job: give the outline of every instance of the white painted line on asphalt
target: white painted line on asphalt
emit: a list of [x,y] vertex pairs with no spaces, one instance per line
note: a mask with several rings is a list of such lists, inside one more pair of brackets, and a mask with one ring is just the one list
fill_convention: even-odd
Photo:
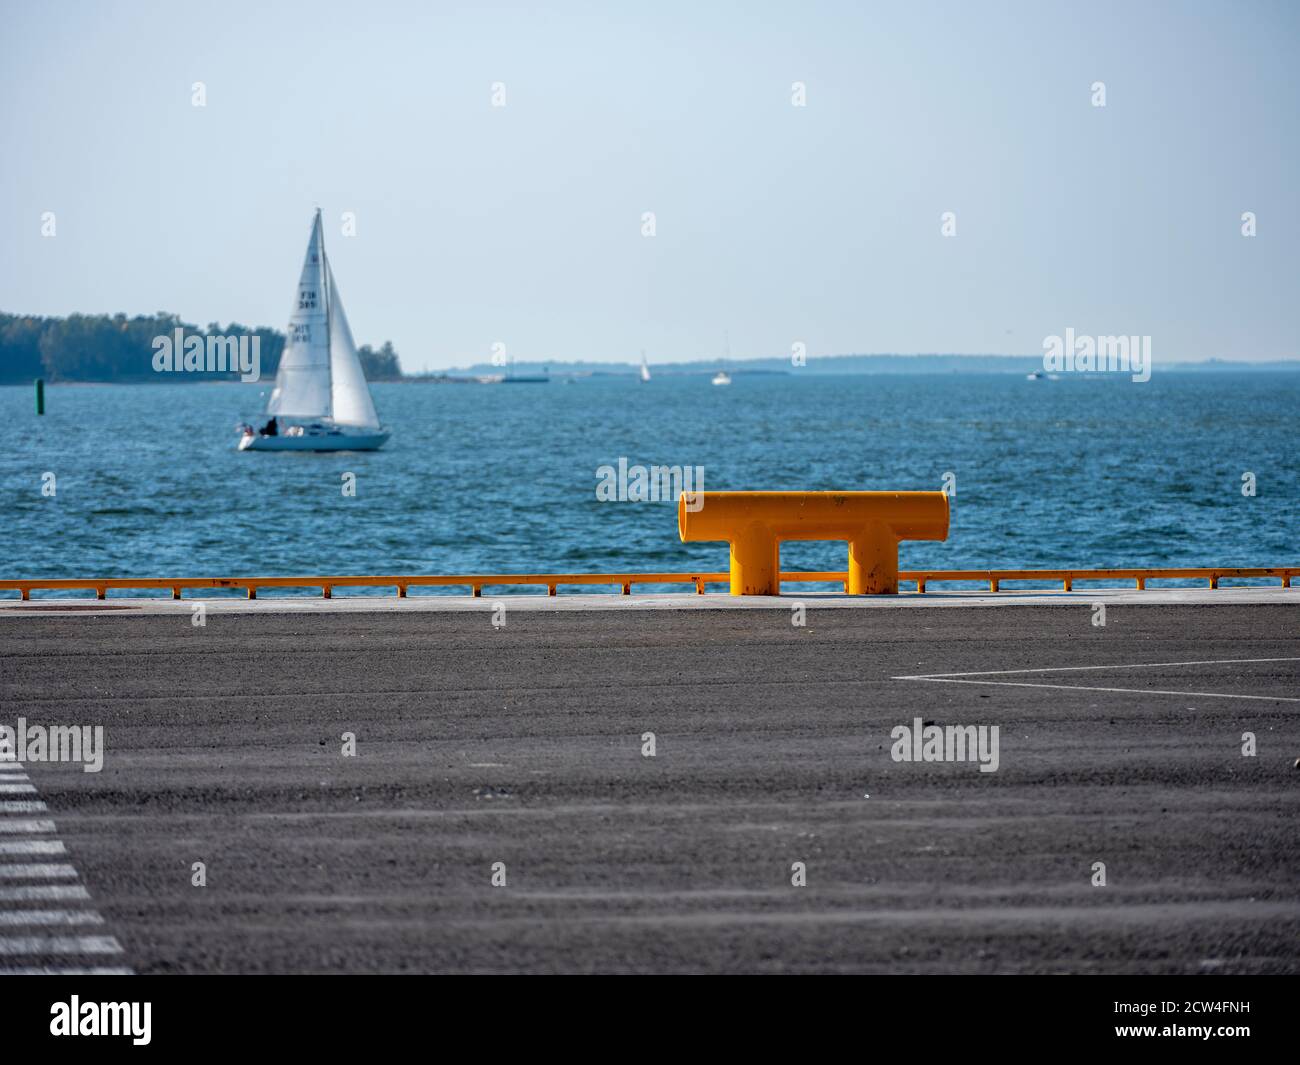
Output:
[[41,800],[0,800],[0,814],[39,813],[47,812],[49,807]]
[[898,676],[891,679],[928,679],[953,678],[1075,671],[1096,670],[1119,670],[1143,668],[1158,668],[1184,666],[1281,662],[1300,661],[1300,657],[1290,657],[1213,660],[1102,665],[1048,667],[972,672],[961,672]]
[[4,975],[29,975],[33,976],[46,975],[80,976],[99,975],[134,975],[130,968],[118,967],[50,967],[28,966],[2,970]]
[[11,956],[27,954],[50,955],[60,954],[93,955],[122,953],[122,949],[116,938],[109,936],[86,936],[16,937],[0,936],[0,956]]
[[41,819],[10,819],[0,818],[0,834],[11,833],[32,833],[51,834],[55,832],[55,826],[53,820]]
[[28,783],[0,783],[0,794],[35,794],[36,790],[35,786]]
[[69,878],[76,879],[78,875],[76,870],[71,864],[55,863],[44,864],[40,863],[9,863],[0,865],[0,879],[58,879]]
[[1070,690],[1209,698],[1222,698],[1273,701],[1300,702],[1300,698],[1292,697],[1233,693],[1129,688],[973,679],[987,677],[1100,670],[1117,671],[1135,669],[1234,664],[1289,662],[1300,661],[1300,656],[1260,658],[1077,666],[1045,667],[1005,670],[896,676],[891,679],[942,683],[1041,688],[1056,690]]
[[939,677],[899,677],[894,679],[956,684],[967,684],[989,686],[1003,686],[1063,690],[1090,691],[1113,693],[1129,693],[1147,695],[1171,695],[1187,697],[1220,698],[1300,702],[1300,698],[1242,694],[1106,687],[1079,685],[1060,685],[1026,682],[1008,682],[973,680]]
[[80,884],[65,885],[45,884],[0,887],[0,902],[61,901],[89,900],[90,896],[86,887]]
[[105,921],[100,914],[92,910],[69,910],[49,909],[47,910],[0,910],[0,927],[33,926],[53,926],[102,925]]
[[59,840],[0,840],[0,856],[7,855],[62,855],[67,853],[65,845]]

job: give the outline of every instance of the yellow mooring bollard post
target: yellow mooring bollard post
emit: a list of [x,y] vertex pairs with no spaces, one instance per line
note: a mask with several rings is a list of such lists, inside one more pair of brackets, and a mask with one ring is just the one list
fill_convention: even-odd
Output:
[[946,493],[931,491],[897,492],[822,492],[712,492],[682,493],[678,507],[679,532],[682,542],[727,541],[730,545],[730,594],[735,595],[780,595],[779,544],[784,541],[841,540],[848,542],[848,594],[895,594],[898,590],[898,545],[901,540],[946,540],[949,528],[949,502]]

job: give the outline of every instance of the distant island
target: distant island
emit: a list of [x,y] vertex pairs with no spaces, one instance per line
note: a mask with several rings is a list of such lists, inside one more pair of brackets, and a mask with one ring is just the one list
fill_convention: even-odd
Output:
[[[211,323],[204,330],[171,314],[160,312],[153,315],[72,315],[65,318],[29,316],[0,313],[0,384],[28,383],[39,377],[53,383],[141,383],[161,380],[153,368],[154,338],[170,336],[179,328],[187,336],[259,337],[262,377],[274,378],[285,343],[285,334],[269,327]],[[400,359],[389,341],[376,350],[365,344],[357,350],[369,381],[402,380]],[[165,376],[168,382],[231,380],[234,374],[200,372]]]
[[[734,359],[717,358],[665,363],[648,363],[654,377],[713,375],[723,368],[730,374],[849,375],[914,374],[1025,374],[1043,370],[1043,355],[997,354],[921,354],[844,354],[808,356],[804,365],[795,367],[789,357]],[[639,374],[639,362],[607,361],[514,360],[508,369],[483,363],[406,377],[407,381],[473,380],[492,374],[536,375],[543,372],[558,378],[578,377],[632,376]],[[1300,371],[1300,360],[1281,360],[1262,362],[1236,362],[1217,358],[1199,362],[1164,362],[1156,359],[1156,372],[1273,371]]]
[[[161,380],[152,365],[154,339],[182,329],[187,336],[259,337],[262,378],[274,378],[285,343],[285,334],[270,327],[211,323],[204,330],[164,311],[151,315],[71,315],[65,318],[0,313],[0,384],[28,384],[38,377],[52,383],[147,383]],[[794,367],[789,357],[734,359],[699,359],[685,362],[649,363],[656,377],[713,374],[723,367],[731,374],[898,374],[1027,373],[1043,369],[1042,355],[992,354],[848,354],[809,356],[804,366]],[[385,341],[377,350],[366,344],[357,349],[368,380],[425,383],[498,381],[504,376],[598,377],[638,375],[639,361],[512,361],[508,368],[484,362],[454,369],[407,375],[402,372],[400,359],[391,342]],[[1242,363],[1217,358],[1199,362],[1166,362],[1156,359],[1156,372],[1300,371],[1300,359]],[[165,376],[168,382],[233,380],[232,373],[190,373]]]

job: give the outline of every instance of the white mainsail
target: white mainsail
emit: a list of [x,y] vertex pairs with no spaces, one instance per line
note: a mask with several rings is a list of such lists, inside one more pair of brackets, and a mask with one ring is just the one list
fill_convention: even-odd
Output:
[[267,408],[267,414],[297,418],[326,419],[341,425],[378,429],[380,424],[325,252],[321,215],[317,210],[276,381]]
[[644,350],[641,353],[641,363],[640,374],[642,382],[647,382],[651,380],[651,376],[648,368]]
[[329,264],[326,263],[326,273],[330,320],[330,342],[329,349],[331,378],[332,420],[338,424],[378,429],[380,424]]
[[323,238],[320,211],[315,218],[290,320],[286,345],[279,364],[275,386],[268,402],[267,414],[306,418],[325,418],[330,412],[330,350]]

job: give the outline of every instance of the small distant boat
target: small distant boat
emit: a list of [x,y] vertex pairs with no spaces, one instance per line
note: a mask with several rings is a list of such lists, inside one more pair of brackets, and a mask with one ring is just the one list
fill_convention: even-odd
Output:
[[[712,379],[713,386],[724,386],[732,384],[731,378],[724,369],[720,369]],[[729,332],[724,331],[724,362],[729,361],[731,356],[731,351],[729,337]]]
[[1027,380],[1034,381],[1044,380],[1048,378],[1044,372],[1036,371],[1026,375]]
[[265,411],[270,420],[260,429],[243,424],[240,451],[357,451],[378,449],[391,437],[380,423],[325,252],[321,214],[317,209],[277,377]]
[[646,360],[645,352],[641,351],[640,379],[643,383],[651,381],[651,377]]

